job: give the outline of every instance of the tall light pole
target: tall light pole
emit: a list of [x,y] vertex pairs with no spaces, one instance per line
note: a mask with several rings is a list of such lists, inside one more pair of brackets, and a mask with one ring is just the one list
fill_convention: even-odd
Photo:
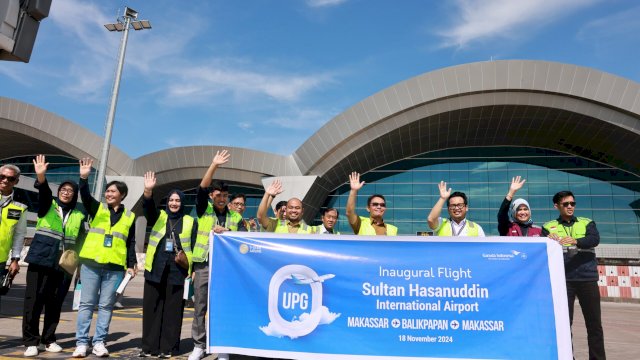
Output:
[[132,27],[136,30],[151,29],[151,23],[147,20],[137,20],[138,12],[125,6],[124,14],[118,18],[116,23],[110,23],[104,25],[107,30],[112,31],[123,32],[119,51],[119,55],[108,114],[105,125],[105,134],[98,170],[94,187],[94,198],[101,199],[102,195],[107,164],[113,126],[121,78],[129,32],[129,28]]

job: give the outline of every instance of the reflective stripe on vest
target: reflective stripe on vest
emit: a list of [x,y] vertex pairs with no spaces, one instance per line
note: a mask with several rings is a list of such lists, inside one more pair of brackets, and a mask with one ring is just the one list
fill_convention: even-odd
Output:
[[[586,227],[592,220],[588,218],[581,217],[577,217],[576,220],[571,227],[566,227],[561,224],[558,220],[553,220],[546,223],[542,226],[551,234],[556,234],[561,237],[569,236],[575,239],[582,238],[586,236]],[[595,253],[595,248],[583,249],[578,248],[577,250],[583,252],[590,252]],[[574,245],[564,245],[569,247]]]
[[[436,234],[438,236],[454,236],[450,220],[444,218],[440,228]],[[479,236],[479,232],[477,224],[469,220],[465,220],[465,227],[467,228],[467,232],[466,236],[475,237]],[[462,228],[460,232],[464,231]]]
[[[0,263],[5,264],[9,257],[9,253],[13,244],[13,237],[15,229],[20,217],[27,208],[27,206],[12,200],[11,202],[2,208],[0,223]],[[11,213],[11,218],[8,217]]]
[[[302,219],[299,224],[300,224],[300,226],[297,231],[296,233],[299,234],[310,234],[314,232],[314,229],[306,224]],[[274,233],[290,233],[289,231],[289,227],[287,224],[286,220],[281,222],[279,219],[276,228],[274,229]]]
[[59,207],[54,199],[51,206],[45,216],[39,217],[36,226],[36,231],[34,236],[45,236],[59,240],[64,239],[64,243],[65,249],[74,246],[84,218],[84,214],[78,210],[74,209],[69,213],[68,212],[66,223],[64,223],[59,211]]
[[[209,202],[206,212],[198,218],[198,230],[196,236],[196,243],[193,249],[193,262],[204,262],[208,260],[209,236],[211,231],[215,225],[219,225],[218,219],[214,212],[213,206]],[[225,223],[225,227],[232,231],[238,231],[238,225],[242,220],[242,216],[238,213],[227,209]]]
[[[377,235],[375,229],[371,223],[371,220],[372,219],[360,216],[360,228],[357,235],[370,235],[374,236]],[[386,236],[396,236],[398,231],[397,227],[390,224],[385,224],[386,232]]]
[[[165,238],[168,216],[165,210],[161,210],[158,219],[152,229],[149,237],[149,241],[146,252],[145,265],[145,270],[150,271],[152,270],[153,262],[158,245],[164,236]],[[189,264],[188,272],[190,275],[192,263],[191,236],[194,222],[194,218],[185,214],[182,219],[182,229],[179,235],[179,240],[183,250],[187,257]]]
[[[110,217],[110,211],[105,204],[101,203],[91,223],[91,226],[79,255],[82,258],[92,260],[100,264],[113,264],[120,265],[126,268],[127,252],[126,241],[128,237],[129,231],[135,220],[135,215],[127,209],[123,209],[123,213],[117,223],[111,226]],[[104,247],[105,235],[112,234],[112,247]]]

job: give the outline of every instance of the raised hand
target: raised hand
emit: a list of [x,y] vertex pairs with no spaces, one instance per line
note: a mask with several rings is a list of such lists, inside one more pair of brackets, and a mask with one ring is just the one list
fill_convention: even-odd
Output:
[[43,155],[37,155],[33,162],[35,170],[36,175],[45,175],[49,164],[45,162],[45,156]]
[[156,184],[156,180],[155,173],[151,171],[149,171],[144,174],[144,190],[147,191],[151,192],[152,191]]
[[352,172],[349,176],[351,190],[353,190],[357,191],[363,187],[365,183],[364,181],[360,182],[360,174],[356,172]]
[[512,179],[510,187],[509,192],[513,192],[513,194],[514,194],[523,187],[523,186],[526,181],[526,179],[521,179],[521,176],[517,176],[513,178]]
[[447,183],[443,181],[441,181],[438,185],[440,196],[441,199],[447,199],[450,197],[452,190],[453,189],[449,188],[447,190]]
[[212,164],[219,166],[224,164],[228,162],[230,157],[230,153],[226,150],[221,150],[223,151],[217,151],[212,161]]
[[276,178],[269,186],[265,191],[269,194],[274,197],[281,193],[282,193],[283,189],[282,188],[282,184],[280,180]]
[[89,176],[91,172],[93,161],[91,158],[83,158],[79,160],[80,168],[80,177],[83,179],[88,179]]

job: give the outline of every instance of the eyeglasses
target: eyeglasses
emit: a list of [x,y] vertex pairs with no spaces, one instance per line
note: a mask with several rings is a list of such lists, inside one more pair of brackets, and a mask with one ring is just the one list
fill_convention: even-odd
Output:
[[457,204],[451,204],[447,207],[450,209],[461,209],[465,207],[466,205],[464,203],[461,203]]
[[245,205],[245,203],[235,202],[230,203],[235,206],[244,207]]
[[574,201],[572,202],[564,202],[560,204],[564,207],[570,207],[568,206],[574,207],[576,206],[576,202]]
[[7,176],[0,174],[0,181],[8,180],[6,181],[11,182],[13,183],[18,179],[14,176]]
[[74,192],[74,190],[70,188],[63,188],[59,190],[59,193],[69,194],[73,194]]
[[369,204],[371,205],[369,206],[374,207],[384,207],[382,208],[386,207],[386,203],[382,202],[383,203],[377,202],[373,202]]

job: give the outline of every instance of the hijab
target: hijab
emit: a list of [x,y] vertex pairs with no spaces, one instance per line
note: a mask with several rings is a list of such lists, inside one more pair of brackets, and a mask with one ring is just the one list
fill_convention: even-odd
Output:
[[[78,184],[73,181],[69,180],[65,180],[59,185],[57,193],[59,195],[55,199],[58,205],[62,210],[64,214],[76,208],[78,197],[78,193],[79,189]],[[65,185],[69,185],[68,186],[72,187],[74,192],[71,201],[67,204],[63,203],[59,198],[60,189]]]
[[[177,219],[181,218],[184,214],[184,210],[185,196],[183,192],[177,189],[173,189],[168,193],[167,198],[166,210],[165,210],[167,214],[169,219]],[[169,199],[173,194],[177,194],[179,196],[181,203],[180,207],[177,212],[173,213],[169,208]]]
[[516,219],[516,214],[517,210],[521,205],[525,205],[529,210],[531,216],[531,209],[528,202],[525,199],[519,198],[513,201],[510,206],[509,213],[510,218],[512,222],[518,223],[524,225],[530,225],[533,223],[532,216],[529,217],[529,220],[524,223],[521,222]]

